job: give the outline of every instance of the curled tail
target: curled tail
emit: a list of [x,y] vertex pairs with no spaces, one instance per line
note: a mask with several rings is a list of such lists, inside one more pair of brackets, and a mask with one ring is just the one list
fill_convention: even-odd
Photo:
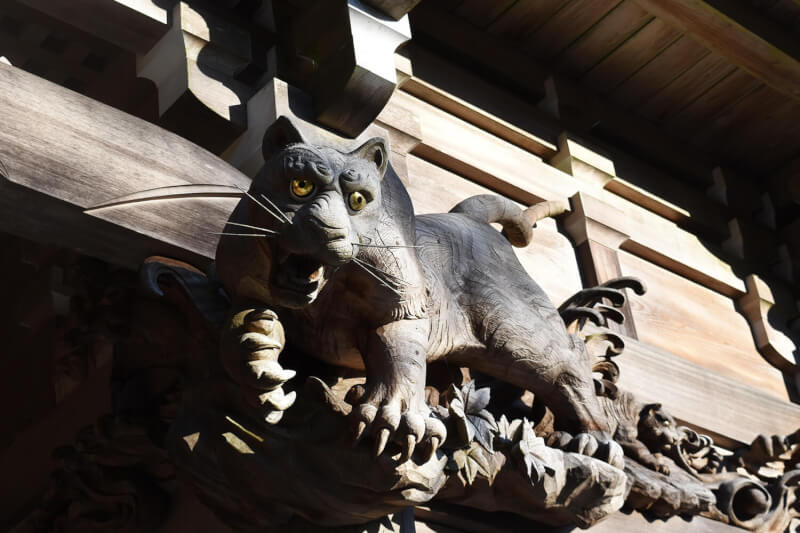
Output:
[[557,216],[569,210],[564,202],[552,201],[541,202],[523,210],[510,200],[500,196],[487,194],[470,197],[453,207],[449,212],[464,214],[482,222],[501,224],[508,239],[513,246],[520,247],[526,246],[531,242],[533,233],[532,229],[536,222],[545,218]]

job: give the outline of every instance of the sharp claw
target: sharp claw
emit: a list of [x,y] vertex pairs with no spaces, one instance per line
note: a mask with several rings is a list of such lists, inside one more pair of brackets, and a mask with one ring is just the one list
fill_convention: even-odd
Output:
[[282,350],[283,348],[283,344],[263,334],[254,332],[249,332],[242,335],[240,339],[241,343],[246,345],[251,350],[256,351],[273,349]]
[[358,424],[353,444],[354,446],[358,444],[360,441],[363,435],[366,428],[366,422],[362,421],[361,420]]
[[272,411],[264,417],[265,422],[269,424],[273,425],[277,423],[281,420],[283,415],[283,411]]
[[249,361],[248,364],[255,375],[257,380],[259,380],[259,385],[265,387],[278,387],[287,381],[293,378],[296,374],[295,370],[285,369],[275,362],[267,360],[260,359],[253,361]]
[[389,437],[391,432],[389,428],[381,428],[376,444],[376,457],[382,454],[388,442]]
[[259,399],[262,405],[267,404],[279,411],[284,411],[293,405],[296,398],[296,392],[293,391],[288,394],[284,394],[283,389],[279,388],[259,395]]
[[415,448],[417,441],[416,437],[413,435],[407,435],[407,450],[404,457],[404,460],[409,460],[411,457]]
[[440,444],[440,440],[438,437],[434,436],[430,438],[430,453],[427,459],[428,461],[432,459],[435,455],[437,450],[438,450]]

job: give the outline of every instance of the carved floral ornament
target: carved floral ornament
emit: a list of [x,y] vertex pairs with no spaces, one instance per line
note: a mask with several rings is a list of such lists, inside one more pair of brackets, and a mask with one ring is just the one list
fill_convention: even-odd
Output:
[[[378,531],[387,515],[434,500],[489,511],[507,511],[543,524],[588,527],[624,507],[656,518],[704,516],[753,531],[783,531],[800,512],[797,495],[800,484],[800,431],[788,436],[759,436],[745,449],[728,451],[716,448],[710,438],[678,425],[661,404],[644,404],[616,385],[625,341],[609,327],[622,322],[627,290],[644,296],[644,283],[625,277],[580,291],[557,308],[525,273],[510,247],[528,245],[535,221],[562,213],[564,207],[550,201],[522,210],[500,196],[469,197],[445,214],[415,216],[408,195],[389,163],[386,141],[375,138],[350,151],[307,144],[289,120],[281,117],[266,133],[263,166],[222,232],[215,268],[206,273],[184,263],[153,256],[142,265],[132,330],[117,352],[121,388],[147,383],[147,409],[120,402],[116,412],[79,436],[76,446],[60,453],[68,479],[48,494],[48,500],[25,524],[31,531],[51,529],[67,513],[80,519],[81,531],[123,526],[131,530],[150,530],[165,511],[140,494],[168,493],[178,469],[221,520],[240,531],[296,531],[357,526]],[[132,482],[121,472],[139,471]],[[154,319],[165,334],[153,334]],[[502,235],[489,224],[501,223]]]

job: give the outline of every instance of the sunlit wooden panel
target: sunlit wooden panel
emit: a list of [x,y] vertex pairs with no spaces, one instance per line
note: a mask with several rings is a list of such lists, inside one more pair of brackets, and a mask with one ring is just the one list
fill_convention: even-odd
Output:
[[733,300],[622,251],[619,256],[622,272],[626,275],[639,276],[649,285],[647,295],[631,299],[633,315],[640,340],[670,352],[708,369],[784,400],[788,397],[781,372],[768,364],[757,351],[750,328],[745,318],[737,311]]

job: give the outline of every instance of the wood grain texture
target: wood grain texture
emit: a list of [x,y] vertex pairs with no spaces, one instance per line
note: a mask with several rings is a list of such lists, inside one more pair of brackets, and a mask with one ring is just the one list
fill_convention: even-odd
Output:
[[489,25],[499,16],[503,14],[516,0],[465,0],[456,8],[455,13],[459,16],[467,20],[473,25],[480,28],[484,28]]
[[[31,230],[49,243],[64,237],[76,248],[96,250],[116,263],[127,262],[145,252],[151,253],[159,241],[167,250],[180,249],[185,254],[212,258],[216,243],[206,232],[220,230],[237,199],[202,197],[135,204],[133,208],[116,207],[97,211],[93,217],[80,213],[84,209],[131,193],[159,187],[195,184],[248,185],[248,178],[208,152],[179,137],[153,125],[12,67],[0,64],[0,116],[4,117],[4,127],[0,134],[0,156],[6,168],[4,186],[20,205],[20,209],[6,213],[7,229],[23,231],[29,238]],[[122,244],[131,231],[151,239],[136,238],[127,248]],[[43,210],[48,207],[57,208],[64,216],[62,221],[53,213]],[[118,231],[97,221],[97,217],[118,227]],[[72,224],[86,232],[70,230]],[[113,259],[115,248],[120,258]]]
[[636,108],[674,80],[683,72],[701,59],[710,52],[689,36],[684,34],[664,49],[617,87],[610,95],[612,99],[627,108]]
[[666,124],[674,130],[684,135],[691,133],[695,129],[697,124],[702,124],[724,110],[727,106],[745,96],[763,84],[748,73],[740,69],[735,69],[709,89],[678,112],[666,118]]
[[693,280],[704,286],[732,297],[737,297],[745,293],[744,282],[736,275],[731,267],[721,258],[718,250],[708,247],[705,243],[689,232],[639,206],[610,193],[601,195],[599,199],[589,194],[581,193],[581,207],[588,217],[630,237],[621,244],[621,248],[677,274]]
[[168,30],[166,10],[149,0],[19,0],[25,4],[55,18],[68,23],[132,52],[143,54],[149,51]]
[[644,65],[653,57],[677,39],[681,35],[678,31],[659,20],[653,19],[591,69],[582,80],[587,84],[601,93],[607,93]]
[[[419,116],[422,142],[411,152],[416,156],[479,183],[483,186],[525,204],[531,204],[542,199],[566,198],[584,187],[580,181],[542,162],[535,156],[516,147],[421,100],[400,91],[396,93],[389,105],[396,105]],[[744,283],[719,256],[719,250],[710,248],[696,236],[659,215],[651,206],[642,207],[609,191],[594,191],[587,196],[586,207],[592,218],[629,236],[630,240],[622,245],[632,252],[669,270],[683,275],[715,290],[732,296],[744,294]],[[697,211],[713,213],[713,208],[705,198],[698,197]],[[493,148],[480,151],[473,150],[474,145]],[[651,181],[665,178],[654,174]],[[627,169],[621,176],[629,176]]]
[[687,0],[679,2],[665,2],[658,0],[635,0],[643,7],[658,17],[684,31],[688,31],[707,47],[724,57],[731,63],[744,69],[779,91],[796,99],[800,97],[800,48],[795,38],[765,18],[745,3],[731,2],[724,0]]
[[625,275],[636,276],[647,280],[648,292],[644,297],[632,299],[631,304],[641,341],[660,348],[735,381],[784,401],[789,399],[782,373],[766,363],[755,345],[747,320],[737,311],[734,300],[709,290],[681,277],[658,268],[629,254],[623,252],[618,255],[622,271]]
[[[544,199],[564,200],[576,192],[575,180],[545,163],[539,158],[437,108],[403,92],[397,92],[392,100],[414,112],[420,117],[422,140],[412,153],[480,183],[515,200],[529,205]],[[474,150],[476,146],[488,147],[481,150]]]
[[800,406],[780,400],[774,396],[712,371],[690,361],[643,342],[630,339],[626,343],[626,351],[617,361],[621,368],[620,387],[633,393],[644,402],[657,401],[662,402],[668,411],[683,422],[689,422],[700,431],[726,437],[735,441],[721,444],[750,443],[756,434],[789,434],[796,430],[800,414]]
[[577,39],[594,25],[608,12],[620,4],[620,0],[572,0],[560,9],[544,24],[537,30],[523,40],[522,49],[533,56],[542,59],[550,59],[556,55]]
[[502,14],[488,27],[488,31],[493,34],[501,35],[506,38],[513,40],[519,39],[530,33],[543,24],[559,9],[569,0],[517,0],[511,7]]
[[712,52],[704,57],[656,94],[639,109],[640,114],[654,120],[661,120],[670,115],[677,112],[703,93],[734,71],[736,67],[732,65],[723,57]]
[[561,130],[555,120],[537,107],[519,96],[498,86],[466,69],[460,67],[427,50],[412,44],[409,49],[413,58],[414,74],[401,85],[403,90],[478,127],[544,158],[550,158],[556,151],[555,141]]
[[418,43],[447,50],[456,58],[473,63],[483,76],[493,76],[497,83],[512,88],[524,96],[539,101],[545,96],[545,81],[553,89],[561,122],[567,128],[590,135],[594,127],[605,127],[635,150],[641,150],[669,168],[679,171],[682,177],[702,183],[710,183],[710,172],[716,165],[705,156],[667,135],[651,122],[621,108],[606,98],[582,87],[564,76],[552,75],[507,40],[480,30],[436,7],[434,3],[423,2],[411,13],[412,29]]
[[630,0],[626,0],[618,5],[599,20],[595,25],[560,54],[557,59],[559,69],[567,75],[574,77],[579,77],[594,66],[654,17]]
[[449,50],[457,56],[468,56],[486,70],[493,73],[500,79],[512,81],[514,85],[523,89],[530,96],[541,98],[545,94],[543,85],[548,75],[547,71],[531,61],[529,56],[520,51],[509,47],[506,40],[501,36],[481,31],[468,23],[444,11],[434,2],[422,2],[410,15],[412,32],[418,42],[431,42],[444,49]]

